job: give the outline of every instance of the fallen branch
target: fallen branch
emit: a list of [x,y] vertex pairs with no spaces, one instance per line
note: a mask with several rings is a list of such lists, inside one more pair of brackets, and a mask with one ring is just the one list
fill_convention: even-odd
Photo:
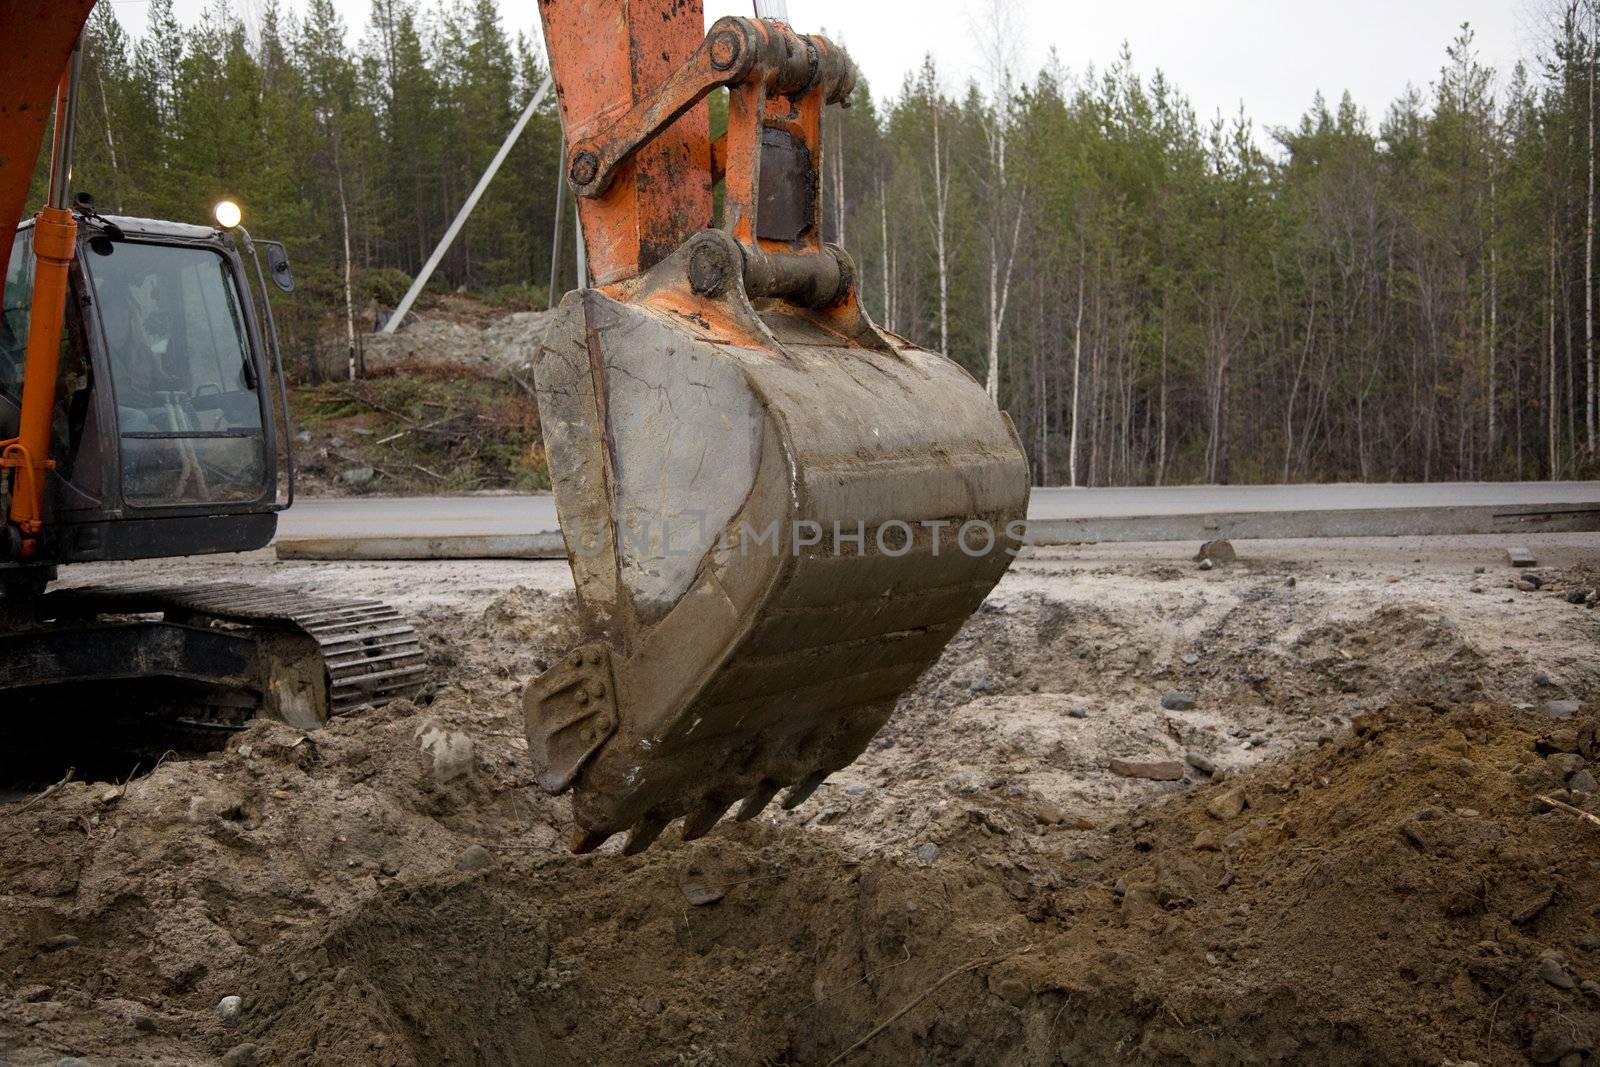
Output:
[[372,409],[392,416],[411,426],[415,426],[417,422],[413,418],[389,406],[382,404],[347,387],[339,386],[333,386],[333,391],[345,397]]
[[874,1027],[866,1034],[827,1063],[826,1067],[834,1067],[863,1047],[953,979],[969,972],[998,963],[1029,951],[1031,946],[1018,951],[977,959],[954,969],[947,973],[932,985]]
[[25,810],[58,792],[73,780],[75,776],[75,767],[69,767],[64,777],[59,781],[43,790],[38,794],[20,803],[15,810],[20,811]]
[[1535,798],[1552,808],[1564,811],[1597,826],[1600,826],[1600,817],[1569,804],[1544,795],[1539,795]]
[[509,371],[509,375],[511,380],[520,390],[537,401],[537,394],[534,388],[513,371]]

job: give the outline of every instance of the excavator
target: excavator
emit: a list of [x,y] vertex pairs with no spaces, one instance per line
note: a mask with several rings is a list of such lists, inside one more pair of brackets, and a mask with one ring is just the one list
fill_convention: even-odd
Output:
[[[1030,471],[1012,423],[960,365],[875,325],[862,304],[857,266],[847,251],[822,239],[823,115],[849,104],[858,74],[847,54],[826,37],[794,31],[781,2],[758,0],[755,17],[723,17],[707,28],[702,0],[538,0],[588,267],[580,288],[564,296],[534,357],[534,388],[577,600],[580,640],[525,688],[522,707],[532,771],[542,789],[572,796],[574,852],[590,852],[621,833],[625,854],[646,850],[676,820],[686,841],[705,835],[731,810],[749,820],[779,795],[793,809],[862,753],[908,689],[983,602],[1023,546]],[[49,201],[31,225],[33,298],[17,435],[3,444],[10,497],[4,588],[41,589],[55,563],[235,550],[263,542],[272,530],[273,416],[262,382],[282,376],[249,345],[259,328],[248,299],[233,298],[241,358],[233,377],[196,379],[164,407],[127,409],[118,377],[122,346],[103,304],[89,328],[90,402],[71,392],[73,323],[113,269],[119,286],[161,288],[156,263],[128,262],[160,245],[214,258],[211,277],[244,278],[219,232],[113,220],[65,207],[65,179],[53,172]],[[27,114],[0,102],[0,221],[20,217],[23,196],[53,85],[70,112],[73,45],[91,1],[0,0],[0,66],[25,74]],[[165,625],[259,635],[248,604],[198,604],[169,589],[179,608]],[[160,482],[143,489],[146,456],[177,446]],[[80,653],[74,629],[57,621],[49,631],[63,660]],[[712,138],[708,99],[726,93],[727,130]],[[258,653],[270,690],[292,657]],[[161,410],[213,412],[199,431]],[[314,634],[332,611],[278,630]],[[96,478],[103,496],[82,504],[77,482]],[[264,700],[257,713],[285,714]]]
[[[25,759],[35,733],[83,727],[71,712],[94,707],[93,729],[101,734],[152,733],[165,742],[173,729],[218,738],[260,714],[311,729],[354,707],[418,695],[428,677],[419,635],[395,609],[373,601],[343,601],[237,584],[182,582],[50,589],[61,565],[245,551],[267,546],[294,491],[293,455],[284,447],[285,500],[279,500],[279,442],[289,440],[282,368],[259,254],[232,201],[218,205],[216,225],[102,216],[85,193],[68,203],[73,126],[81,63],[78,41],[93,0],[0,0],[0,265],[0,689],[8,700],[8,763]],[[32,219],[21,218],[46,131],[52,146],[46,203]],[[291,290],[294,280],[282,245],[263,241],[275,286]]]

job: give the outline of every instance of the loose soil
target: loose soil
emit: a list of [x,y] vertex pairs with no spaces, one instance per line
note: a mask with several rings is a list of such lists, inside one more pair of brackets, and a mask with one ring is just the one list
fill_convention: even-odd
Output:
[[[1022,562],[913,692],[871,750],[804,805],[683,844],[672,830],[645,856],[566,854],[566,805],[533,786],[519,727],[518,693],[571,639],[571,597],[561,564],[277,565],[259,556],[185,564],[194,575],[391,597],[422,623],[439,682],[423,701],[357,713],[311,735],[261,721],[212,754],[175,753],[131,782],[80,781],[0,807],[0,1061],[29,1066],[72,1056],[97,1064],[468,1064],[1591,1064],[1600,1050],[1600,826],[1539,797],[1594,813],[1600,746],[1596,613],[1564,597],[1595,585],[1596,537],[1543,545],[1545,589],[1520,593],[1487,541],[1439,553],[1407,546],[1245,550],[1246,560],[1201,573],[1176,549],[1123,546],[1060,550]],[[1178,763],[1183,779],[1157,782],[1111,773],[1111,760]],[[134,565],[84,570],[82,581],[144,574]],[[236,1018],[216,1010],[228,996],[241,997]]]

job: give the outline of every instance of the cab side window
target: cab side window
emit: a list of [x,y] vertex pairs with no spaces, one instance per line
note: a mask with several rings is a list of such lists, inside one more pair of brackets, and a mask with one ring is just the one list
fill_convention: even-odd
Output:
[[34,260],[32,253],[31,230],[23,230],[16,234],[5,277],[3,295],[0,299],[0,438],[13,436],[17,428],[17,417],[20,403],[33,289]]

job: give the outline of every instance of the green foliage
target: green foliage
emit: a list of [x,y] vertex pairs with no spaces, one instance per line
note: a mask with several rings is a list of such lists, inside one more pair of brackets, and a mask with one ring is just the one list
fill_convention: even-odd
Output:
[[394,309],[400,302],[414,280],[403,271],[393,267],[384,267],[364,272],[361,276],[359,292],[363,301],[374,302],[386,308]]
[[[931,60],[889,94],[859,85],[851,108],[826,117],[823,232],[853,250],[864,302],[886,327],[948,353],[983,381],[997,358],[998,388],[1043,482],[1568,477],[1592,469],[1587,240],[1594,13],[1586,0],[1568,4],[1539,68],[1499,79],[1479,61],[1470,28],[1447,45],[1437,79],[1399,98],[1376,123],[1344,96],[1335,106],[1320,97],[1264,151],[1246,114],[1203,120],[1163,75],[1142,76],[1126,49],[1103,68],[1069,73],[1053,56],[1031,79],[990,71],[984,84],[948,85]],[[360,329],[397,302],[545,74],[535,42],[506,35],[493,0],[374,0],[355,50],[331,0],[309,0],[300,18],[268,0],[256,33],[246,34],[227,0],[214,0],[193,25],[180,25],[170,0],[150,0],[148,33],[130,41],[105,3],[88,26],[76,179],[106,210],[200,221],[220,195],[239,199],[253,232],[288,244],[300,288],[276,306],[290,365],[313,382],[325,372],[318,353],[343,349],[347,245]],[[434,293],[470,292],[508,309],[546,306],[561,132],[552,96],[541,108],[429,286]],[[542,461],[517,445],[494,462],[539,481]],[[556,292],[575,284],[569,199]],[[726,95],[710,100],[713,130],[726,124]]]

